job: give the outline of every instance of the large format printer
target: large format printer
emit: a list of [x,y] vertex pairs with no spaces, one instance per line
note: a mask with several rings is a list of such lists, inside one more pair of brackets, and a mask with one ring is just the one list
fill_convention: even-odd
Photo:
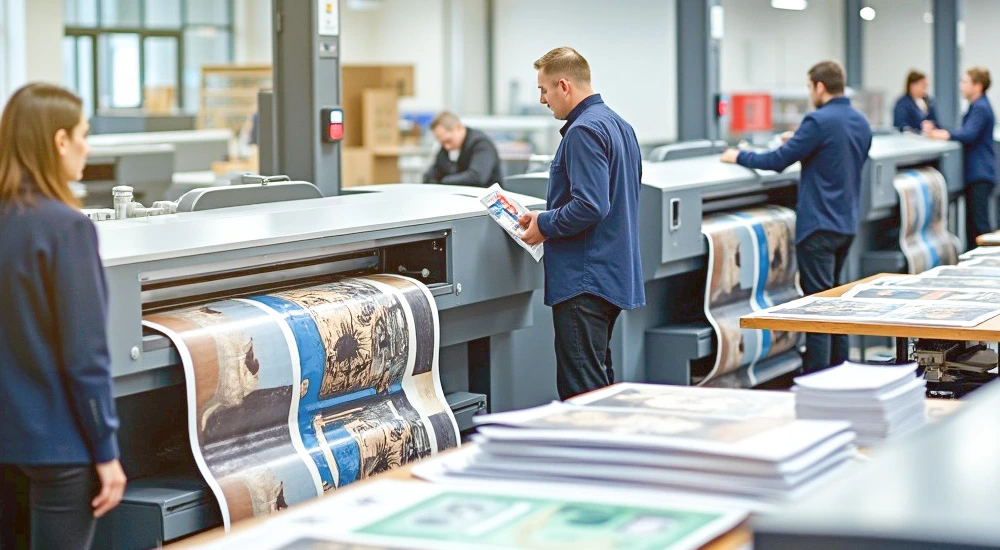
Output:
[[[488,394],[513,390],[504,387],[509,361],[491,347],[494,339],[531,324],[533,292],[541,286],[541,268],[494,223],[476,197],[448,194],[369,194],[231,206],[254,194],[237,187],[201,191],[211,199],[179,202],[229,207],[133,219],[98,222],[102,256],[110,291],[109,342],[118,408],[122,423],[119,440],[130,483],[124,503],[99,524],[98,547],[145,548],[214,526],[220,522],[216,501],[196,470],[188,442],[183,372],[178,353],[167,338],[142,331],[142,315],[213,299],[263,293],[278,288],[330,280],[338,276],[371,273],[394,273],[412,276],[428,285],[438,305],[441,328],[441,373],[444,390],[462,429],[471,426],[471,415],[485,408]],[[530,197],[519,197],[527,206],[540,207],[543,203]]]
[[862,178],[862,192],[858,232],[847,261],[847,280],[856,280],[873,274],[905,272],[907,268],[906,260],[899,248],[898,238],[899,220],[899,198],[893,182],[898,172],[911,168],[934,167],[944,176],[949,196],[949,229],[953,234],[964,236],[964,210],[959,210],[957,202],[965,187],[961,146],[955,142],[931,140],[908,134],[874,135]]

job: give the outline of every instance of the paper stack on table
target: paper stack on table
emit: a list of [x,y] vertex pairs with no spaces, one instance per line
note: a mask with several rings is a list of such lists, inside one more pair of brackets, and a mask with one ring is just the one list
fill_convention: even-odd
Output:
[[[762,391],[672,387],[631,384],[624,388],[613,386],[606,392],[587,396],[586,402],[556,403],[530,409],[475,417],[480,429],[473,439],[478,445],[453,453],[431,464],[414,468],[415,475],[436,481],[468,479],[503,481],[579,483],[676,491],[736,499],[746,503],[778,504],[794,499],[836,473],[855,455],[854,436],[847,421],[798,420],[791,416],[788,395]],[[678,395],[656,396],[658,387]],[[704,402],[690,396],[704,395]],[[708,413],[690,412],[701,408]]]
[[914,363],[898,366],[873,366],[846,362],[839,366],[795,378],[796,412],[800,419],[845,420],[850,422],[857,435],[857,444],[865,446],[873,445],[897,435],[913,431],[926,423],[925,406],[925,380],[914,375],[918,364]]

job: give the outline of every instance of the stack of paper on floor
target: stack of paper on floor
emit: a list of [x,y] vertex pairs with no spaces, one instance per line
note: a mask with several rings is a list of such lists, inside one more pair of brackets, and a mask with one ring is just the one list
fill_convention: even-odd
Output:
[[848,420],[856,432],[858,445],[872,445],[896,435],[917,429],[927,421],[924,407],[925,391],[925,381],[915,376],[916,363],[898,366],[871,366],[847,362],[839,366],[795,378],[796,410],[799,419]]
[[854,454],[854,435],[848,422],[794,419],[789,393],[630,384],[622,384],[589,394],[571,403],[555,403],[530,409],[476,417],[479,430],[473,439],[478,445],[454,453],[413,472],[417,475],[438,481],[475,478],[497,480],[547,482],[552,481],[651,488],[707,494],[766,504],[780,503],[797,497],[834,473]]

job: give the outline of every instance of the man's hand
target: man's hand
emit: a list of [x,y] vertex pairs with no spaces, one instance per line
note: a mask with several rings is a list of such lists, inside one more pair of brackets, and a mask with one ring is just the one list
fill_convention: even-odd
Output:
[[123,497],[126,484],[126,476],[118,459],[95,465],[98,479],[100,483],[100,492],[92,501],[93,513],[95,518],[100,518],[119,504]]
[[940,140],[949,140],[951,136],[949,131],[942,129],[931,129],[929,130],[925,130],[923,135],[929,139]]
[[931,131],[935,129],[936,127],[934,122],[929,120],[924,120],[921,124],[921,128],[922,132],[926,133]]
[[739,150],[730,148],[723,152],[720,158],[720,162],[734,164],[738,161]]
[[544,242],[546,239],[542,234],[538,226],[537,219],[540,212],[536,211],[531,211],[519,218],[519,222],[521,227],[524,232],[521,238],[526,243],[532,246]]

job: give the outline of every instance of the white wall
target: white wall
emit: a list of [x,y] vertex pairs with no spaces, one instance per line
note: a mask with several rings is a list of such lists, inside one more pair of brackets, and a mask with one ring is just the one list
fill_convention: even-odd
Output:
[[997,30],[1000,26],[1000,0],[964,0],[962,13],[965,29],[965,46],[962,52],[960,77],[963,71],[971,66],[980,65],[984,66],[990,70],[992,83],[990,89],[987,94],[995,110],[1000,109],[1000,42],[997,37]]
[[554,47],[572,46],[590,62],[594,88],[608,104],[633,125],[641,142],[676,139],[676,0],[548,0],[543,2],[528,0],[495,0],[494,89],[497,113],[509,112],[511,81],[518,83],[517,101],[525,105],[538,105],[537,82],[533,62]]
[[26,78],[24,18],[24,0],[0,0],[0,106],[5,105],[8,97],[20,86],[25,82]]
[[26,80],[31,81],[41,81],[58,84],[62,84],[62,55],[60,46],[63,36],[63,0],[26,0],[24,4],[25,8],[25,48]]
[[344,64],[411,64],[415,67],[415,97],[401,98],[400,111],[438,111],[445,105],[447,84],[445,70],[445,58],[446,32],[443,0],[382,0],[371,10],[349,10],[346,0],[341,0],[341,59]]
[[234,42],[233,61],[237,64],[271,64],[273,55],[272,50],[272,29],[271,0],[237,0],[234,4],[233,22]]
[[463,18],[462,38],[463,48],[463,63],[460,76],[464,85],[464,96],[461,102],[460,115],[485,115],[489,113],[488,96],[488,42],[487,37],[488,15],[486,0],[451,0],[462,2]]
[[762,91],[778,89],[805,90],[808,69],[817,62],[830,59],[843,63],[845,55],[844,0],[810,0],[807,9],[800,11],[781,10],[772,8],[769,0],[723,0],[725,33],[721,50],[721,88],[723,92],[746,91]]
[[[868,4],[876,10],[875,20],[862,23],[863,33],[863,77],[864,89],[868,91],[879,91],[883,93],[884,116],[880,123],[888,127],[892,125],[892,111],[896,100],[903,92],[907,73],[912,69],[918,70],[933,78],[933,25],[923,19],[930,6],[928,2],[909,0],[868,0]],[[931,81],[931,91],[934,85]]]

